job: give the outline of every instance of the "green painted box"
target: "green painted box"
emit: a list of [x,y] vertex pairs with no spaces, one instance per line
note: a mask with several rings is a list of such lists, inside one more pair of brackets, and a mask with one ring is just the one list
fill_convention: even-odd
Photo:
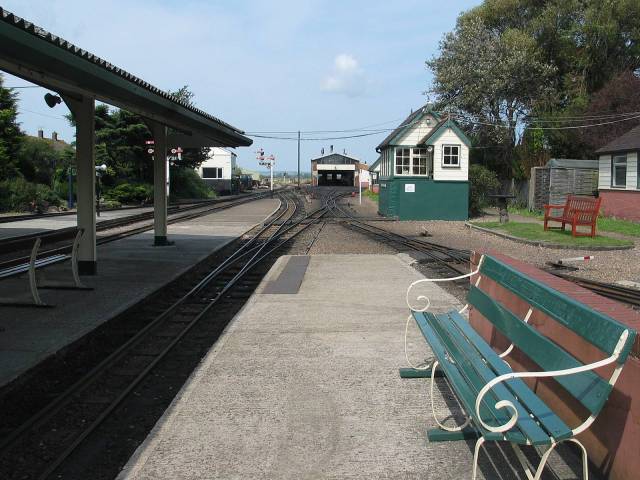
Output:
[[469,185],[467,181],[437,181],[432,179],[412,178],[397,178],[390,179],[380,179],[379,214],[389,217],[396,217],[400,220],[468,220],[468,207]]

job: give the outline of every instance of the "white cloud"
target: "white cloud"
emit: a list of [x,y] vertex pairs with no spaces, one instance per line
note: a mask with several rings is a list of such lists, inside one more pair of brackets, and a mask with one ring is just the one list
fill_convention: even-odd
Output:
[[344,53],[336,56],[334,60],[334,64],[330,73],[326,76],[322,82],[321,87],[323,91],[345,95],[351,97],[359,96],[364,94],[368,83],[364,71],[360,66],[356,58],[349,54]]

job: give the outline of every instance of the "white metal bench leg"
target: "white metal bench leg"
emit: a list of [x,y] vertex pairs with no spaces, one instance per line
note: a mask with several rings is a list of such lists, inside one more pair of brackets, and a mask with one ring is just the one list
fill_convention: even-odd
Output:
[[479,437],[477,441],[476,442],[474,452],[473,466],[472,475],[472,480],[476,480],[477,474],[478,461],[479,453],[481,447],[485,441],[484,437]]
[[586,449],[582,443],[573,437],[572,439],[562,440],[556,443],[552,443],[544,453],[542,454],[540,462],[534,474],[533,474],[528,466],[528,462],[518,447],[514,445],[514,449],[525,471],[528,480],[539,480],[541,477],[549,457],[552,452],[560,443],[567,442],[572,442],[578,445],[581,451],[582,469],[582,474],[583,480],[588,480],[589,476],[588,469],[588,455]]
[[28,274],[31,293],[35,304],[41,306],[46,305],[42,301],[39,295],[38,291],[36,275],[35,264],[37,258],[37,254],[39,247],[41,243],[41,238],[37,238],[35,242],[31,253]]
[[82,283],[79,276],[78,265],[78,252],[81,239],[84,233],[84,230],[80,229],[77,233],[73,244],[71,257],[72,273],[75,286],[79,288],[87,288]]
[[454,427],[448,427],[442,424],[438,419],[435,411],[434,400],[434,387],[435,379],[434,381],[435,373],[436,369],[439,363],[438,361],[434,360],[431,371],[430,397],[431,404],[431,408],[434,419],[438,426],[443,430],[450,432],[454,432],[461,431],[469,425],[471,421],[471,417],[467,417],[465,421],[462,425]]

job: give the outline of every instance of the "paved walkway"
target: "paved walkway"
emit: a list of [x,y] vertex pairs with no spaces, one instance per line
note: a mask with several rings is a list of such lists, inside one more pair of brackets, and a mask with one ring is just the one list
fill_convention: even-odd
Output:
[[[472,451],[466,442],[428,444],[425,431],[435,426],[428,407],[428,388],[424,380],[400,380],[397,368],[405,365],[403,350],[404,323],[409,312],[404,300],[406,286],[422,276],[396,255],[312,255],[298,293],[267,294],[263,291],[294,291],[301,262],[289,267],[290,256],[282,257],[195,372],[120,475],[119,480],[184,479],[455,479],[470,478]],[[459,301],[432,283],[426,290],[435,312],[460,307]],[[410,327],[410,350],[416,363],[429,353],[416,326]],[[448,417],[453,400],[442,382],[436,390],[436,408],[441,417]],[[486,478],[496,478],[489,467]]]
[[[168,236],[176,244],[168,247],[153,247],[153,232],[148,232],[98,246],[98,276],[82,277],[85,284],[94,287],[93,291],[40,290],[41,300],[57,306],[50,309],[0,307],[0,386],[4,385],[44,359],[92,330],[172,280],[210,254],[240,236],[270,215],[279,205],[279,200],[263,199],[184,222],[168,225]],[[29,299],[27,278],[18,277],[0,281],[0,296]],[[49,278],[71,277],[69,261],[43,269]]]

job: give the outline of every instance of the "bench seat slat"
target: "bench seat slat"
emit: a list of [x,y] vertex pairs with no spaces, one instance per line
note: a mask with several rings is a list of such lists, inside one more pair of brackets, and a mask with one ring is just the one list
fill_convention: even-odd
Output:
[[[584,365],[563,349],[552,341],[538,332],[535,328],[521,320],[495,300],[478,288],[471,286],[468,297],[469,302],[503,334],[542,369],[546,371],[568,369]],[[592,371],[554,378],[559,383],[591,412],[598,412],[611,391],[611,385],[596,373]]]
[[[543,428],[556,440],[566,439],[572,437],[572,431],[528,386],[522,379],[514,379],[504,383],[518,399],[528,411],[532,413]],[[513,371],[471,326],[465,318],[457,312],[449,312],[449,318],[455,325],[471,342],[497,375],[502,375]]]
[[[498,375],[484,362],[483,358],[452,320],[450,314],[426,314],[427,320],[436,331],[447,348],[448,353],[457,363],[462,375],[470,385],[474,393],[471,404],[475,413],[475,402],[477,395],[486,384]],[[507,387],[502,383],[495,386],[490,392],[493,398],[486,394],[485,399],[490,399],[486,408],[490,411],[496,411],[493,407],[498,400],[507,400],[514,404],[518,412],[518,421],[515,427],[520,430],[522,436],[535,445],[544,445],[550,443],[549,435],[530,417],[529,413]],[[497,410],[496,416],[500,424],[506,423],[510,417],[506,410]],[[506,439],[510,440],[514,432],[505,432]],[[493,421],[487,423],[497,425]]]
[[[466,413],[473,412],[475,408],[473,404],[475,401],[475,393],[468,384],[457,367],[446,360],[447,350],[441,341],[440,337],[435,331],[422,314],[416,314],[414,311],[414,317],[423,335],[429,344],[433,352],[438,359],[448,381],[463,406]],[[474,425],[482,432],[482,434],[487,440],[500,441],[505,439],[502,434],[486,431],[478,425]],[[488,415],[486,419],[483,413],[483,420],[488,421],[495,421],[495,417]],[[527,441],[521,436],[522,444]]]

